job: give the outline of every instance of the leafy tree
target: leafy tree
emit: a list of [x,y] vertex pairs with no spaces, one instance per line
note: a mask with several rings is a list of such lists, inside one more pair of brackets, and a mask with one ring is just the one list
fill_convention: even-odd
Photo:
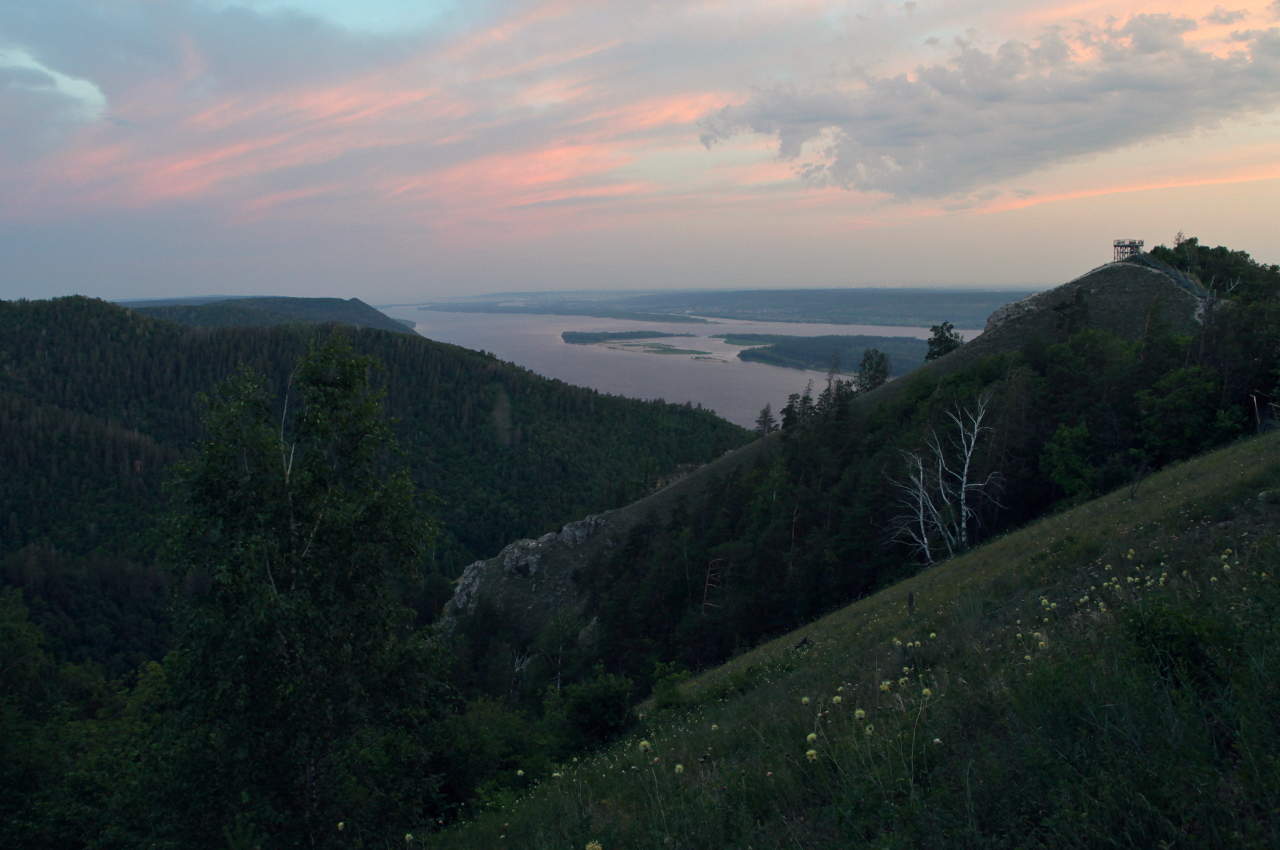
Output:
[[1173,248],[1160,245],[1151,249],[1152,256],[1178,269],[1194,274],[1216,296],[1255,302],[1275,297],[1280,291],[1280,265],[1259,263],[1244,251],[1230,249],[1224,246],[1209,247],[1201,245],[1196,237],[1183,237],[1180,232]]
[[1086,497],[1093,492],[1094,482],[1098,477],[1098,471],[1091,465],[1089,457],[1090,441],[1087,424],[1083,421],[1073,425],[1061,424],[1044,447],[1040,463],[1041,469],[1069,498]]
[[551,724],[556,727],[565,741],[575,742],[580,746],[595,744],[612,739],[623,732],[633,722],[632,699],[635,688],[631,680],[623,676],[607,673],[599,665],[590,679],[565,687],[561,691],[549,693],[547,712]]
[[51,686],[54,669],[44,647],[44,637],[29,620],[20,593],[15,589],[0,590],[0,650],[5,660],[0,666],[0,790],[0,812],[11,840],[28,840],[32,818],[32,791],[43,784],[43,773],[49,770],[53,754],[40,720],[50,713],[55,701]]
[[314,347],[295,369],[280,411],[275,409],[259,377],[243,370],[217,390],[206,417],[207,435],[196,458],[181,471],[177,512],[171,521],[172,555],[182,588],[177,647],[168,659],[175,710],[168,731],[173,749],[167,778],[168,840],[207,847],[228,829],[238,840],[268,837],[275,846],[321,846],[338,841],[333,826],[343,820],[355,834],[375,839],[417,821],[436,804],[430,731],[443,701],[437,656],[427,639],[412,630],[413,612],[400,601],[407,586],[415,584],[432,528],[415,509],[412,485],[396,458],[378,392],[370,385],[371,358],[355,356],[343,339]]
[[1195,366],[1175,370],[1160,378],[1150,390],[1143,390],[1137,394],[1142,430],[1148,452],[1160,463],[1191,455],[1239,434],[1244,430],[1244,421],[1238,410],[1225,410],[1218,405],[1220,390],[1214,374],[1204,367]]
[[856,387],[859,392],[867,392],[880,386],[887,381],[889,374],[888,358],[883,352],[874,348],[868,348],[863,354],[856,380]]
[[926,361],[931,361],[939,358],[958,348],[963,344],[963,340],[952,324],[945,321],[940,324],[930,327],[931,335],[928,341],[928,351],[926,355]]

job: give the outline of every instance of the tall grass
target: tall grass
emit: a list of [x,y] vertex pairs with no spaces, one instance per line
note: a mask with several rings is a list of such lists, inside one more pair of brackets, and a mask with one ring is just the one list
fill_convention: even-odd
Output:
[[1280,847],[1280,676],[1280,436],[1272,434],[1166,470],[1132,493],[1127,489],[1019,531],[848,607],[686,683],[670,708],[650,707],[636,735],[596,755],[532,776],[529,794],[439,831],[416,829],[414,842],[442,848],[633,848],[698,847],[800,848],[865,846],[883,848]]

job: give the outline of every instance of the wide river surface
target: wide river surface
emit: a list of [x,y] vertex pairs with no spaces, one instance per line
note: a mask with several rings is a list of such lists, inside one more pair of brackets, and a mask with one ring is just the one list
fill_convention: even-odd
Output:
[[[711,335],[745,333],[806,336],[835,335],[905,336],[928,339],[928,328],[833,324],[811,324],[715,319],[709,324],[649,322],[574,316],[467,313],[429,311],[410,306],[381,308],[387,315],[416,322],[416,331],[431,339],[487,352],[545,376],[621,396],[698,404],[741,426],[751,427],[766,403],[777,413],[791,393],[801,392],[811,379],[817,392],[825,384],[826,374],[741,361],[735,356],[743,347],[730,345]],[[616,342],[586,345],[565,344],[560,337],[563,331],[639,331],[696,335],[653,340],[676,348],[696,350],[707,354],[658,354]],[[961,331],[967,340],[979,332]]]

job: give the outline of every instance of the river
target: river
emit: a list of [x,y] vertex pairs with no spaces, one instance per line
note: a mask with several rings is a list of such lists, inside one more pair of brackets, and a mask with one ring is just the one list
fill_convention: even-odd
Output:
[[[810,379],[819,390],[827,380],[824,372],[795,370],[739,360],[736,355],[741,349],[711,335],[749,333],[804,336],[839,335],[905,336],[928,339],[928,328],[833,324],[810,324],[717,319],[708,324],[648,322],[573,316],[464,313],[429,311],[410,306],[381,308],[386,315],[415,322],[417,332],[431,339],[487,352],[545,376],[623,396],[698,404],[741,426],[751,427],[766,403],[777,413],[791,393],[801,392]],[[562,342],[562,331],[633,331],[637,330],[696,336],[654,340],[681,349],[697,349],[706,355],[657,354],[613,344],[573,345]],[[979,332],[961,331],[967,340]]]

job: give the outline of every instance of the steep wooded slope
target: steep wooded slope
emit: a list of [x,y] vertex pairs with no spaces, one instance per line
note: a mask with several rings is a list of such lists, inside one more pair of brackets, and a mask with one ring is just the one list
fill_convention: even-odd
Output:
[[[468,567],[447,610],[477,656],[507,653],[533,660],[523,668],[525,693],[536,694],[548,676],[538,650],[554,615],[557,630],[573,622],[579,630],[575,657],[586,667],[598,661],[648,687],[659,662],[701,667],[915,571],[919,556],[894,533],[905,508],[899,486],[908,476],[904,452],[927,453],[931,433],[947,446],[955,436],[949,416],[984,401],[987,411],[967,479],[992,485],[972,498],[964,534],[972,541],[1027,522],[1057,505],[1133,481],[1168,461],[1183,458],[1255,427],[1249,389],[1274,380],[1280,349],[1274,294],[1241,309],[1228,302],[1210,304],[1180,274],[1145,259],[1102,267],[1067,284],[997,312],[983,336],[902,379],[860,396],[836,381],[816,399],[796,396],[783,412],[784,429],[643,500],[538,540],[515,543],[497,557]],[[469,621],[500,623],[479,645]]]

